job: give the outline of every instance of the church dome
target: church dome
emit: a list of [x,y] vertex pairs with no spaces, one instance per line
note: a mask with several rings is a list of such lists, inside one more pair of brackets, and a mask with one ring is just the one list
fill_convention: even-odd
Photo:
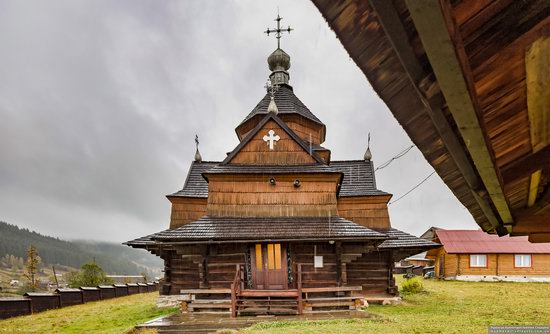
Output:
[[290,67],[290,56],[280,48],[278,48],[268,57],[268,61],[269,69],[274,72],[277,71],[287,71]]

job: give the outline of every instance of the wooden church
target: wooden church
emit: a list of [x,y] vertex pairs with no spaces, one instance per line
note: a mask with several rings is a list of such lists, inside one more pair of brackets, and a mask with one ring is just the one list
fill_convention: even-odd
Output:
[[[183,188],[177,192],[167,196],[172,204],[170,227],[166,230],[127,242],[130,247],[143,248],[161,257],[165,264],[165,276],[161,282],[160,295],[178,301],[186,311],[226,311],[233,315],[246,314],[302,313],[329,310],[347,310],[357,308],[367,299],[394,297],[398,294],[392,271],[394,261],[439,246],[433,242],[418,238],[391,227],[387,205],[392,195],[377,189],[371,153],[368,148],[363,160],[331,161],[331,151],[323,146],[327,127],[298,99],[289,83],[290,56],[278,47],[268,58],[270,84],[264,97],[235,129],[240,142],[222,161],[202,161],[198,148]],[[278,17],[275,33],[279,39],[281,31]]]

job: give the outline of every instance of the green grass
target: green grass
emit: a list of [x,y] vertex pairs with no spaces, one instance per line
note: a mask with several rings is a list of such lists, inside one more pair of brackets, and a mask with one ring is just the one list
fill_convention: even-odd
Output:
[[426,292],[404,296],[403,304],[391,306],[371,305],[367,310],[373,315],[373,319],[336,320],[301,322],[261,322],[243,331],[246,333],[282,333],[286,334],[297,333],[470,333],[487,333],[487,325],[521,325],[550,324],[550,283],[508,283],[462,282],[425,280],[424,285]]
[[158,293],[145,293],[95,302],[48,311],[32,315],[13,318],[0,321],[0,333],[106,333],[128,333],[136,325],[160,316],[174,312],[177,309],[156,309],[155,303]]
[[[487,326],[491,324],[506,325],[519,325],[550,324],[550,283],[481,283],[425,280],[424,285],[426,292],[406,295],[401,305],[389,306],[371,305],[368,309],[372,319],[359,319],[316,321],[293,321],[263,322],[243,330],[244,333],[282,333],[286,334],[297,333],[466,333],[470,334],[487,332]],[[155,308],[156,293],[148,293],[91,303],[0,321],[0,334],[7,333],[129,333],[136,324],[176,311],[172,309],[159,310]]]

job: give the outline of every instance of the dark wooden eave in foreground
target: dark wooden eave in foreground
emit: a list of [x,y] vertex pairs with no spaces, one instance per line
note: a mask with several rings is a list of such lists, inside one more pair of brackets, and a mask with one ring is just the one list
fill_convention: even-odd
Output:
[[483,0],[346,0],[342,1],[312,0],[336,34],[351,57],[365,74],[373,87],[422,153],[459,200],[463,203],[484,231],[501,235],[529,235],[530,240],[536,242],[550,241],[550,123],[547,109],[541,106],[549,103],[550,79],[548,74],[550,63],[550,2],[545,0],[516,1],[504,0],[489,1]]

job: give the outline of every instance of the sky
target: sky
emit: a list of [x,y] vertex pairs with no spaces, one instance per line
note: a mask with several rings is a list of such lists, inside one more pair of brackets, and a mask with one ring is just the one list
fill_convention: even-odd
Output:
[[[281,47],[291,56],[290,81],[295,93],[327,127],[327,141],[322,145],[332,150],[332,160],[363,159],[369,131],[374,164],[380,165],[413,144],[389,110],[372,89],[364,75],[350,58],[315,6],[308,0],[269,1],[243,1],[191,0],[187,1],[129,0],[40,1],[0,0],[0,220],[46,234],[67,239],[88,239],[121,242],[169,228],[170,204],[165,195],[181,189],[195,150],[194,136],[198,133],[203,160],[219,161],[238,144],[234,129],[265,95],[264,85],[268,76],[267,57],[276,47],[276,40],[262,32],[274,25],[278,8],[285,27],[289,25],[294,29],[289,36],[282,36]],[[413,192],[389,207],[392,226],[418,236],[431,226],[459,229],[478,228],[470,214],[435,174]],[[378,188],[394,194],[394,200],[410,190],[433,171],[416,147],[406,155],[376,173]]]

